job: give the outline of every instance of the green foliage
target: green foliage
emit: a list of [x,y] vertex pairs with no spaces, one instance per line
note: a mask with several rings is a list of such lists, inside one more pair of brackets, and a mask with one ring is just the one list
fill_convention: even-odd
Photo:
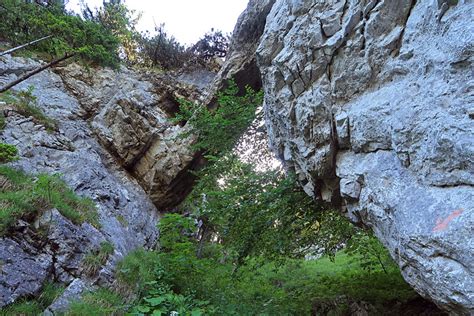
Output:
[[16,147],[12,145],[3,143],[0,143],[0,164],[14,161],[19,158],[18,157],[18,151]]
[[85,3],[82,8],[82,14],[85,20],[94,22],[101,25],[106,29],[110,31],[120,44],[120,57],[129,64],[137,64],[139,51],[137,44],[140,35],[136,29],[136,25],[141,15],[135,16],[134,10],[129,10],[123,2],[119,0],[114,0],[112,1],[103,1],[103,6],[93,11]]
[[86,315],[91,316],[97,316],[120,315],[124,314],[124,305],[123,298],[114,292],[106,289],[101,288],[96,291],[87,293],[80,300],[72,302],[68,311],[64,314],[67,316],[82,316]]
[[140,298],[132,309],[132,315],[150,315],[154,313],[168,315],[172,311],[179,311],[181,315],[203,314],[210,315],[309,315],[316,302],[332,302],[341,297],[346,297],[351,301],[363,301],[374,305],[382,315],[387,311],[387,302],[391,306],[396,302],[402,303],[417,297],[415,292],[405,283],[394,262],[387,262],[385,270],[379,265],[368,271],[358,259],[361,255],[345,251],[339,252],[332,258],[325,257],[315,260],[290,259],[276,262],[267,259],[263,264],[260,258],[254,256],[236,272],[234,263],[227,259],[228,249],[213,243],[206,243],[202,258],[195,255],[198,243],[193,237],[193,220],[188,217],[167,213],[160,224],[160,234],[165,243],[159,251],[149,251],[139,250],[127,256],[120,265],[119,278],[135,285],[141,290]]
[[[169,274],[177,275],[176,271],[170,269],[166,269],[165,265],[169,263],[167,254],[139,249],[126,256],[118,265],[117,274],[119,280],[123,282],[138,294],[140,298],[131,310],[131,315],[168,315],[173,311],[177,311],[181,315],[201,315],[206,314],[212,310],[208,302],[195,299],[192,295],[185,295],[179,294],[172,290],[172,279]],[[183,239],[170,230],[165,231],[171,235],[164,238],[171,243],[175,239],[178,244],[182,244]],[[170,244],[170,248],[178,252],[182,251],[181,246],[175,246]],[[187,221],[179,219],[179,226]],[[188,251],[184,251],[188,255],[192,255]],[[173,261],[176,264],[182,264],[177,262]]]
[[[275,171],[256,172],[251,165],[243,163],[235,156],[227,155],[215,161],[208,167],[197,173],[200,179],[185,204],[185,208],[193,212],[203,223],[203,230],[218,236],[220,244],[233,254],[237,264],[242,265],[247,258],[262,257],[272,260],[303,257],[313,248],[323,248],[329,253],[334,253],[339,245],[348,239],[352,233],[352,226],[345,221],[341,221],[334,212],[326,213],[327,206],[313,201],[298,185],[292,175],[286,176]],[[319,233],[322,231],[333,230],[331,234]],[[320,224],[324,220],[324,227]]]
[[8,91],[0,95],[0,101],[2,101],[13,108],[18,113],[26,117],[31,117],[38,123],[44,126],[49,131],[53,131],[57,129],[57,123],[53,120],[45,115],[43,111],[38,107],[37,101],[37,97],[33,95],[34,87],[30,85],[27,90],[16,92]]
[[138,36],[138,60],[143,65],[151,67],[159,67],[166,70],[180,68],[184,66],[186,62],[190,61],[192,58],[192,54],[172,36],[167,33],[163,24],[161,24],[155,28],[155,32],[151,34],[147,32]]
[[44,211],[55,208],[64,216],[76,224],[80,224],[86,221],[97,227],[99,226],[97,210],[92,200],[78,196],[60,179],[59,175],[51,175],[41,174],[34,176],[29,176],[22,172],[5,166],[0,166],[0,235],[4,236],[19,218],[28,221],[33,220]]
[[186,295],[177,294],[169,289],[168,287],[153,282],[148,284],[151,288],[147,290],[146,294],[138,304],[132,308],[130,315],[170,315],[174,312],[183,315],[196,316],[213,314],[213,307],[209,305],[209,302],[195,299],[192,295]]
[[119,40],[108,30],[101,24],[91,21],[84,21],[78,16],[67,14],[57,7],[46,8],[35,3],[29,3],[19,0],[3,0],[1,4],[0,11],[2,18],[0,21],[0,33],[5,40],[18,45],[49,35],[53,35],[53,38],[42,42],[35,46],[38,51],[50,54],[53,58],[61,57],[66,53],[76,53],[85,60],[108,66],[117,66],[119,60],[118,55]]
[[118,279],[140,295],[145,290],[148,283],[156,280],[160,274],[161,266],[158,253],[154,252],[148,252],[143,249],[139,248],[126,256],[117,266],[117,275]]
[[263,94],[260,92],[255,92],[251,88],[247,87],[245,95],[239,96],[239,89],[233,80],[228,81],[228,87],[225,91],[218,94],[218,107],[213,110],[208,109],[207,107],[184,100],[179,100],[180,104],[180,111],[175,118],[176,122],[187,121],[191,127],[188,135],[198,135],[198,140],[194,145],[194,149],[204,151],[207,155],[217,156],[223,153],[231,151],[238,140],[254,119],[257,106],[261,105],[263,101]]
[[388,252],[385,248],[372,233],[367,233],[359,231],[350,238],[346,248],[346,252],[353,255],[364,269],[371,271],[382,268],[388,274],[386,267],[392,265],[392,260]]
[[33,300],[28,300],[24,299],[17,302],[1,310],[0,313],[1,316],[10,316],[17,315],[34,316],[39,315],[57,298],[63,293],[64,287],[60,285],[52,283],[46,283],[43,287],[41,294],[37,298]]
[[104,265],[111,254],[112,255],[114,252],[114,248],[113,244],[107,241],[103,241],[100,245],[99,249],[95,249],[86,254],[83,260],[83,263],[85,267],[85,272],[89,275],[93,276],[99,271],[100,267]]

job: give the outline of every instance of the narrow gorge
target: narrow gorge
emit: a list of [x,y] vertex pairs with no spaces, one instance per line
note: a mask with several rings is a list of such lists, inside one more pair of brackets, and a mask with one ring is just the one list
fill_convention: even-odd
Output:
[[[219,99],[232,79],[240,96],[249,88],[263,91],[263,126],[272,152],[310,198],[343,215],[355,226],[370,230],[385,247],[406,281],[430,306],[425,312],[406,315],[473,315],[474,306],[474,1],[468,0],[250,0],[246,10],[240,15],[230,41],[229,51],[219,67],[197,67],[175,72],[121,65],[116,69],[73,61],[43,71],[15,86],[14,92],[29,91],[35,103],[54,123],[52,128],[33,115],[19,110],[14,97],[0,99],[0,109],[5,121],[0,132],[0,142],[17,147],[18,157],[5,165],[30,175],[57,174],[76,195],[90,199],[95,206],[98,223],[75,221],[54,207],[31,218],[17,218],[0,237],[0,307],[5,308],[22,300],[40,296],[46,283],[52,281],[64,285],[64,290],[44,311],[43,315],[60,315],[83,294],[100,287],[122,290],[116,274],[120,262],[137,249],[156,249],[163,231],[157,227],[164,215],[177,211],[189,216],[189,209],[182,204],[198,183],[199,171],[213,160],[208,151],[195,147],[199,136],[193,134],[192,119],[176,121],[185,100],[206,109],[219,109]],[[39,57],[6,54],[0,57],[0,87],[45,64]],[[17,185],[0,168],[0,195]],[[111,249],[92,269],[86,258],[101,256],[107,244]],[[373,315],[359,303],[347,315]],[[224,251],[219,259],[223,262],[234,254]],[[313,315],[325,315],[321,304]],[[0,212],[9,202],[0,200]],[[2,45],[10,41],[0,34]],[[204,226],[205,218],[195,221]],[[200,199],[213,198],[202,193]],[[207,239],[220,240],[217,234]]]

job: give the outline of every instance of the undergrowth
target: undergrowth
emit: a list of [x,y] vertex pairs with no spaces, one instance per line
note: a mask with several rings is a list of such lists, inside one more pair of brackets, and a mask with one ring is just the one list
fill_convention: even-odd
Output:
[[81,300],[73,301],[70,305],[69,309],[65,314],[65,316],[97,316],[120,315],[124,315],[124,306],[123,299],[117,294],[112,291],[101,288],[98,290],[86,293],[82,296]]

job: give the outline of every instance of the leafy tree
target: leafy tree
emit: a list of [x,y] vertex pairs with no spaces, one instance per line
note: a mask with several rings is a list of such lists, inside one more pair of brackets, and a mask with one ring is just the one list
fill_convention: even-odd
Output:
[[70,15],[55,7],[44,7],[34,3],[26,3],[20,0],[3,0],[0,7],[0,13],[2,17],[0,21],[0,36],[13,44],[23,44],[48,35],[53,35],[52,39],[37,44],[36,49],[41,52],[49,54],[51,58],[58,58],[67,54],[71,55],[75,54],[87,61],[108,66],[117,66],[119,61],[118,55],[119,39],[103,26],[93,21],[84,21],[78,16]]
[[183,67],[185,63],[191,59],[191,56],[184,46],[179,43],[173,36],[171,36],[166,32],[164,24],[159,24],[155,29],[154,34],[146,33],[142,34],[139,40],[139,44],[140,59],[145,65],[153,67],[160,67],[167,70],[179,68]]
[[93,12],[88,5],[84,3],[84,1],[81,2],[82,14],[85,20],[92,21],[101,25],[112,33],[120,42],[120,55],[127,63],[132,64],[137,63],[138,46],[138,40],[140,35],[136,28],[140,15],[135,15],[135,11],[129,10],[122,0],[104,0],[102,7]]
[[197,56],[205,60],[209,60],[216,57],[222,58],[226,57],[229,49],[229,40],[230,36],[223,35],[222,31],[211,29],[211,31],[207,33],[196,43],[191,47],[192,52]]
[[222,154],[232,151],[239,139],[255,118],[255,109],[263,103],[263,94],[255,91],[248,87],[244,96],[238,96],[239,89],[233,80],[229,80],[227,89],[218,94],[218,107],[215,109],[208,109],[207,107],[182,99],[180,100],[180,110],[175,119],[176,122],[186,121],[190,126],[190,132],[186,135],[198,135],[198,139],[193,148],[202,151],[209,155],[217,157]]

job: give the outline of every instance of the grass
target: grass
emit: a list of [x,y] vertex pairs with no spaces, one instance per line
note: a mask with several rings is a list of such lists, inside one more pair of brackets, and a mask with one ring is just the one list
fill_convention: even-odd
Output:
[[0,316],[11,316],[16,315],[33,316],[40,315],[48,306],[52,304],[54,300],[60,296],[64,292],[64,287],[57,284],[51,283],[46,283],[43,288],[42,292],[39,297],[33,300],[22,300],[5,308],[0,311]]
[[[256,260],[248,265],[242,267],[234,274],[234,265],[216,260],[183,257],[181,261],[177,261],[175,266],[166,265],[165,254],[140,249],[131,253],[118,265],[117,274],[118,279],[132,287],[137,294],[143,298],[150,297],[149,283],[171,289],[177,295],[191,296],[198,300],[205,301],[215,307],[213,314],[220,315],[310,315],[315,305],[321,304],[330,310],[333,315],[342,315],[347,305],[338,301],[342,298],[349,303],[361,301],[369,303],[381,314],[388,312],[396,303],[405,303],[419,296],[406,284],[395,264],[388,265],[386,274],[381,267],[369,271],[363,268],[356,255],[338,252],[333,263],[327,256],[317,260],[288,260],[282,264],[268,262],[262,265]],[[192,265],[192,269],[183,275],[182,270],[183,265]],[[143,301],[138,306],[143,306]]]
[[69,311],[64,314],[67,316],[85,316],[83,315],[93,316],[123,315],[124,305],[123,299],[117,294],[109,290],[102,288],[96,291],[87,293],[83,296],[81,300],[72,302]]
[[97,250],[93,250],[88,253],[83,259],[83,263],[85,267],[85,272],[89,275],[95,275],[98,271],[102,265],[104,265],[107,261],[108,257],[114,253],[114,248],[113,244],[107,241],[105,241],[100,244],[100,248]]
[[[44,126],[47,131],[51,132],[57,130],[57,122],[45,115],[43,111],[39,108],[37,102],[37,98],[33,94],[34,89],[31,85],[27,90],[16,92],[8,91],[0,94],[0,101],[4,102],[8,105],[12,107],[16,112],[23,116],[28,117],[32,117],[35,122]],[[3,127],[5,124],[5,120],[3,117]],[[2,120],[0,120],[0,127],[2,124]]]
[[75,224],[81,224],[87,221],[94,226],[99,228],[98,214],[94,202],[87,198],[80,197],[73,192],[58,175],[53,175],[41,174],[34,176],[28,175],[22,172],[6,166],[0,166],[0,236],[4,236],[13,226],[20,219],[30,222],[45,211],[55,208],[64,216],[70,220]]

